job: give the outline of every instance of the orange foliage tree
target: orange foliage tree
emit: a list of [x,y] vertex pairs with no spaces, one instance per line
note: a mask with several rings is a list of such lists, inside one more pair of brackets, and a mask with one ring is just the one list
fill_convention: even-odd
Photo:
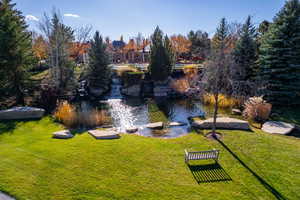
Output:
[[174,35],[170,37],[171,41],[172,47],[175,53],[177,58],[181,55],[185,53],[188,53],[190,49],[191,44],[190,40],[186,37],[182,35]]
[[47,44],[45,40],[42,36],[40,36],[36,37],[33,41],[33,45],[32,48],[35,56],[39,59],[37,60],[45,60],[47,57]]

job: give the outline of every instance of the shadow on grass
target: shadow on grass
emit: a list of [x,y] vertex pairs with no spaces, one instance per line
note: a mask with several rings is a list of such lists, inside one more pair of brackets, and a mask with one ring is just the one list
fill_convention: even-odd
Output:
[[191,172],[198,184],[203,183],[219,182],[228,181],[232,181],[231,177],[227,174],[225,170],[217,163],[213,163],[215,164],[197,165],[188,165],[189,168]]
[[220,140],[216,138],[216,142],[217,141],[233,156],[236,160],[240,162],[240,164],[248,170],[262,185],[276,197],[276,199],[281,200],[286,200],[287,198],[285,197],[278,191],[267,182],[255,172],[249,167],[247,166],[245,162],[244,162],[225,144]]
[[16,128],[17,124],[17,122],[15,121],[0,121],[0,134],[2,134],[6,132],[10,132],[14,130]]

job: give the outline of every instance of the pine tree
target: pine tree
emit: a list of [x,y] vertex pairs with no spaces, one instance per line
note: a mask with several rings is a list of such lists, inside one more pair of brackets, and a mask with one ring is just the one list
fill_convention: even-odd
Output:
[[235,78],[240,81],[247,81],[255,79],[257,72],[256,66],[257,56],[257,52],[256,35],[257,37],[256,29],[253,25],[251,21],[251,16],[248,16],[248,17],[242,28],[242,29],[239,40],[238,40],[235,48],[233,52],[234,58],[238,68],[236,71],[237,73]]
[[227,47],[228,38],[229,34],[229,30],[228,24],[225,18],[222,18],[218,27],[215,34],[212,39],[212,45],[213,49],[219,51],[219,50],[224,51]]
[[150,57],[151,57],[149,68],[150,73],[153,80],[156,81],[163,81],[167,79],[167,78],[170,74],[172,70],[174,55],[172,51],[171,44],[169,39],[166,35],[165,39],[163,36],[163,32],[157,27],[154,32],[151,38],[151,53]]
[[91,48],[89,54],[90,60],[88,72],[89,86],[92,88],[101,88],[105,90],[107,89],[110,79],[109,61],[109,57],[106,51],[106,43],[104,42],[102,37],[98,31],[97,30],[92,41],[91,42]]
[[20,104],[24,104],[24,91],[28,80],[28,76],[27,72],[29,68],[33,65],[34,61],[33,53],[31,47],[31,34],[27,30],[27,26],[21,12],[14,8],[16,4],[14,4],[9,0],[2,0],[0,3],[0,88],[7,93],[16,95],[16,103]]
[[264,93],[267,100],[274,104],[300,104],[300,56],[300,4],[298,0],[289,0],[276,16],[273,23],[270,26],[268,32],[264,34],[261,42],[259,60],[262,81],[263,79],[266,85]]

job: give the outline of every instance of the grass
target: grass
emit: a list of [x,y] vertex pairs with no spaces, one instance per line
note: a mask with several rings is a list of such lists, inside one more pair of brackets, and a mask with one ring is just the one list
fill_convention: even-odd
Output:
[[[241,200],[250,199],[270,200],[275,199],[300,199],[299,189],[300,181],[299,166],[300,140],[292,137],[267,134],[257,131],[253,132],[233,131],[221,131],[223,135],[222,142],[207,139],[201,134],[192,133],[180,138],[170,139],[147,138],[134,135],[124,135],[118,140],[96,140],[86,133],[76,134],[74,138],[69,140],[59,140],[50,138],[52,133],[63,128],[47,117],[39,121],[0,123],[0,190],[10,194],[19,199],[43,200],[52,199],[58,200],[79,199],[96,200],[109,199],[180,199],[201,200],[220,199],[225,200],[237,199]],[[192,163],[197,165],[190,168],[184,163],[183,152],[185,148],[204,150],[215,148],[221,150],[219,165],[211,165],[212,161],[199,161]],[[227,181],[221,181],[225,176]]]

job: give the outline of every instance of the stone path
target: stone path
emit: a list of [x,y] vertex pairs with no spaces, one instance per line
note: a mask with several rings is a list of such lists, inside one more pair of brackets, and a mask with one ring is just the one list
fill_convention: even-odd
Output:
[[0,200],[15,200],[15,199],[1,192],[0,193]]
[[262,129],[265,132],[275,134],[280,134],[285,135],[290,133],[295,129],[295,125],[279,121],[269,121],[265,123],[264,122]]

